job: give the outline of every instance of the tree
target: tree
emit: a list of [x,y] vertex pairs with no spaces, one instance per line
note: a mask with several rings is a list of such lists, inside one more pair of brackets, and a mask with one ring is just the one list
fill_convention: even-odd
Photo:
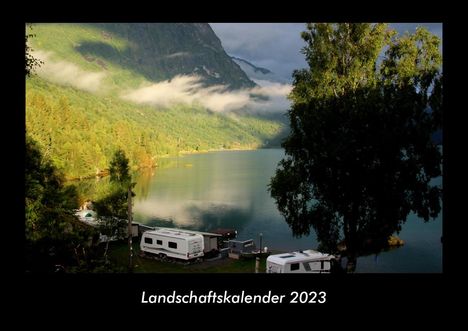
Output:
[[49,160],[44,158],[37,145],[31,138],[27,135],[25,154],[25,223],[26,253],[26,270],[31,271],[52,271],[55,265],[67,266],[79,263],[81,258],[86,257],[85,249],[90,247],[89,238],[93,236],[93,231],[80,223],[73,213],[73,209],[77,208],[78,200],[76,188],[72,185],[65,186],[63,177]]
[[[313,226],[322,250],[335,253],[338,241],[345,240],[349,271],[354,271],[358,254],[370,243],[382,248],[390,235],[399,230],[410,212],[415,212],[426,221],[439,215],[441,189],[430,185],[430,179],[441,175],[441,152],[431,139],[432,133],[441,127],[442,93],[441,57],[438,38],[420,27],[415,33],[398,36],[384,24],[341,24],[309,24],[302,37],[308,45],[303,49],[309,68],[294,72],[294,85],[290,97],[293,103],[288,113],[292,131],[282,144],[286,154],[270,183],[270,192],[295,236],[308,234]],[[383,60],[379,64],[379,57],[386,48]]]
[[109,245],[109,239],[114,236],[119,237],[123,231],[123,219],[128,218],[128,228],[129,258],[129,269],[131,270],[133,265],[132,228],[132,197],[136,195],[132,190],[135,184],[131,182],[131,177],[128,158],[123,150],[119,149],[114,154],[109,166],[110,176],[110,181],[109,192],[95,203],[97,212],[101,220],[101,232],[108,236],[104,255],[107,261],[107,253]]
[[110,163],[110,169],[109,167],[110,174],[110,178],[111,182],[117,183],[121,185],[128,186],[131,181],[131,177],[129,171],[129,161],[125,154],[124,150],[119,149],[115,153]]
[[[86,257],[85,247],[89,247],[93,231],[79,222],[72,210],[78,206],[78,194],[75,186],[71,185],[65,186],[63,174],[59,172],[52,162],[42,154],[37,144],[30,136],[26,134],[25,155],[25,252],[26,261],[25,266],[27,271],[53,271],[58,264],[63,268],[67,265],[80,263],[80,250],[82,253],[82,257]],[[28,38],[33,37],[33,34],[26,34],[25,39],[26,43],[25,56],[25,76],[30,76],[36,66],[43,63],[31,55],[32,49],[28,44]]]
[[[34,34],[30,33],[26,33],[25,38],[25,72],[26,76],[30,76],[34,71],[35,67],[37,67],[44,63],[40,60],[36,58],[31,54],[33,50],[28,43],[28,39],[34,37]],[[26,24],[26,29],[32,29],[32,27],[30,24]]]

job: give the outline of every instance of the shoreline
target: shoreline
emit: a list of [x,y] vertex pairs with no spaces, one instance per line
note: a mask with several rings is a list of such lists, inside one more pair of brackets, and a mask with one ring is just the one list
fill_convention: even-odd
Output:
[[[224,152],[247,151],[252,151],[266,149],[282,149],[279,145],[278,147],[252,147],[225,149],[224,148],[220,149],[199,150],[185,151],[181,151],[177,154],[168,154],[156,155],[155,158],[160,158],[165,159],[170,158],[187,155],[204,154],[215,152]],[[108,169],[105,169],[98,174],[89,174],[78,177],[74,177],[70,178],[69,177],[65,177],[66,182],[74,182],[96,178],[103,178],[109,176]],[[139,171],[145,169],[151,169],[158,168],[158,164],[151,166],[141,166],[131,169],[133,171]]]

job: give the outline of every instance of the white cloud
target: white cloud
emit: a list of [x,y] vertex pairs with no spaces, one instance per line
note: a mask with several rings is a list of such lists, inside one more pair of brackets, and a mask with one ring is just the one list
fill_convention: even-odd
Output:
[[164,58],[170,58],[185,57],[190,56],[190,53],[186,52],[177,52],[175,53],[174,53],[164,56]]
[[[289,102],[287,96],[291,90],[291,86],[289,85],[265,81],[256,81],[260,86],[248,89],[229,91],[222,85],[207,87],[202,87],[201,78],[197,76],[176,76],[172,80],[146,85],[136,89],[127,91],[122,94],[122,98],[139,104],[146,104],[164,107],[168,107],[174,104],[185,104],[192,105],[199,104],[214,112],[224,112],[243,109],[248,111],[257,112],[285,112],[289,107]],[[265,98],[254,97],[259,95]]]
[[58,84],[71,86],[82,90],[95,93],[102,89],[103,86],[102,81],[105,76],[105,72],[92,72],[86,71],[74,64],[63,60],[57,61],[53,61],[53,53],[37,50],[32,53],[34,57],[44,62],[40,67],[35,70],[38,75],[43,78]]
[[253,110],[260,111],[268,110],[273,111],[285,111],[290,108],[290,101],[286,98],[290,93],[292,89],[292,86],[288,84],[282,84],[277,82],[273,82],[264,80],[254,80],[259,86],[252,89],[252,92],[268,97],[268,100],[263,102],[257,102],[252,104]]

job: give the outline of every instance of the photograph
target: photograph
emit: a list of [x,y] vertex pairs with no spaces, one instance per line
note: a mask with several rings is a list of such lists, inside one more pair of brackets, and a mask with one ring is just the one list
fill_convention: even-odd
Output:
[[[311,280],[350,274],[443,274],[443,222],[443,134],[443,23],[302,22],[215,23],[133,22],[26,22],[25,26],[25,176],[24,269],[25,274],[293,274],[301,274]],[[322,300],[320,293],[298,292],[297,301]],[[265,275],[261,279],[290,279],[288,275]],[[141,300],[152,300],[148,290]]]

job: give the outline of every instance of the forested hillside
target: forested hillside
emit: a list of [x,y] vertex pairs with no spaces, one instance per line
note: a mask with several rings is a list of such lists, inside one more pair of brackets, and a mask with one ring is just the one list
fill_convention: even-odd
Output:
[[[36,53],[46,62],[54,64],[33,76],[26,79],[26,128],[29,135],[37,141],[43,153],[69,178],[76,178],[92,175],[106,168],[114,151],[120,147],[126,152],[133,167],[154,166],[159,157],[184,151],[192,152],[216,149],[247,148],[258,148],[274,140],[285,126],[272,118],[228,112],[218,113],[196,104],[175,104],[165,107],[136,104],[121,98],[122,92],[129,88],[135,88],[145,83],[167,79],[184,72],[190,73],[197,68],[205,73],[204,84],[224,83],[231,87],[248,87],[254,85],[242,71],[224,52],[219,41],[211,30],[207,31],[205,25],[153,26],[137,25],[35,24],[33,28],[34,37],[30,42]],[[184,40],[192,40],[192,44],[180,43]],[[170,40],[175,40],[179,40],[170,47]],[[188,52],[193,52],[196,56],[188,57]]]

